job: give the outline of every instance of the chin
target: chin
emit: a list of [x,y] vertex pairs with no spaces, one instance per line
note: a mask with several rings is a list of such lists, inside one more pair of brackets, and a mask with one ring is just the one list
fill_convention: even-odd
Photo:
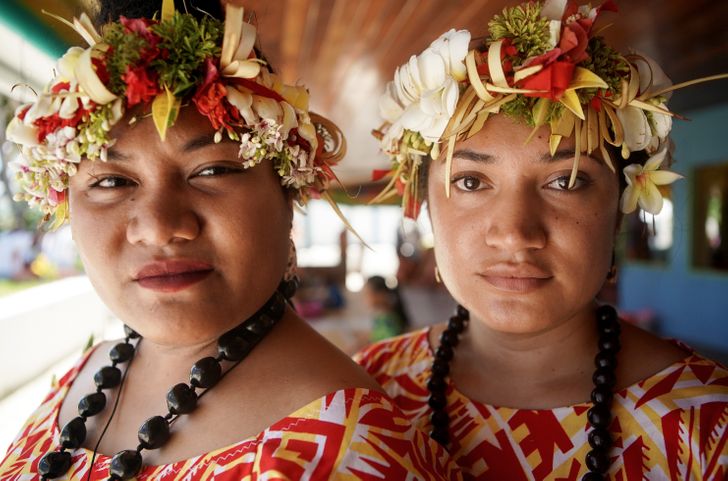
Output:
[[549,320],[553,318],[553,310],[542,303],[527,299],[505,299],[476,304],[471,310],[471,318],[478,320],[494,331],[513,334],[527,334],[541,332],[549,327]]

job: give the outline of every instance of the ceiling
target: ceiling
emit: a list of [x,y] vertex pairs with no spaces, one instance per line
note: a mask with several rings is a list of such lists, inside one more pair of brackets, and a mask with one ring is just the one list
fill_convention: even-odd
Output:
[[[349,140],[349,153],[338,170],[349,184],[368,181],[371,168],[383,160],[369,131],[379,123],[377,100],[397,66],[405,62],[411,54],[420,52],[437,36],[450,28],[467,28],[476,37],[487,34],[487,20],[512,0],[234,0],[253,12],[259,27],[260,45],[270,63],[288,83],[302,83],[310,88],[313,109],[331,118],[341,126]],[[724,21],[728,16],[728,0],[617,0],[620,14],[605,13],[603,23],[617,22],[603,33],[618,50],[625,52],[629,46],[655,58],[673,81],[679,82],[706,75],[728,71],[728,30]],[[682,113],[718,102],[728,102],[728,82],[722,81],[686,89],[674,95],[670,105],[673,110]],[[22,4],[36,13],[43,9],[68,18],[86,8],[91,0],[11,0]],[[37,17],[69,43],[79,43],[74,33],[58,22],[44,15]]]

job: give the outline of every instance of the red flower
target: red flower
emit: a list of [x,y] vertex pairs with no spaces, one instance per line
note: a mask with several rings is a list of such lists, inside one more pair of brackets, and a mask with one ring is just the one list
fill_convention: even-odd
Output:
[[549,98],[552,100],[559,100],[573,78],[575,64],[567,61],[555,61],[547,66],[539,72],[524,79],[520,83],[520,87],[526,89],[541,90],[546,92],[525,94],[524,96]]
[[219,71],[210,58],[206,59],[206,72],[204,81],[192,98],[193,103],[197,106],[198,111],[209,119],[214,129],[217,130],[223,127],[230,129],[235,125],[240,125],[241,116],[239,111],[227,101],[226,96],[227,90],[224,84],[220,80]]
[[158,84],[156,74],[152,73],[151,77],[145,66],[141,66],[134,68],[128,66],[122,78],[127,86],[126,91],[127,102],[129,107],[133,106],[141,102],[148,102],[162,91]]
[[69,127],[76,127],[84,118],[88,113],[88,111],[81,108],[81,101],[77,99],[78,106],[72,118],[68,119],[61,118],[57,113],[51,116],[43,117],[36,119],[33,123],[38,129],[38,142],[43,143],[49,134],[53,133],[62,128]]

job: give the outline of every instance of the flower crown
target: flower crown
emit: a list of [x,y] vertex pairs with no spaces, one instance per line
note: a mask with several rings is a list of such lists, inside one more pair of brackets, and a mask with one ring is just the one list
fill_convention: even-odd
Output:
[[331,168],[345,154],[345,142],[340,130],[328,120],[308,111],[308,92],[304,87],[285,85],[255,53],[256,28],[243,20],[243,9],[227,4],[225,23],[210,17],[200,19],[175,11],[173,1],[164,0],[160,19],[127,18],[105,25],[100,35],[85,14],[71,23],[61,19],[77,31],[88,42],[89,48],[72,47],[58,61],[55,77],[33,103],[19,106],[7,129],[7,138],[18,145],[21,151],[17,180],[23,191],[15,198],[39,206],[54,229],[68,219],[67,192],[68,182],[82,159],[106,161],[108,149],[115,143],[109,132],[129,108],[150,102],[153,120],[161,139],[165,139],[167,129],[173,125],[183,101],[191,100],[201,115],[207,117],[215,130],[215,141],[219,142],[224,134],[240,143],[239,157],[247,169],[270,159],[284,186],[295,190],[298,203],[305,204],[309,198],[322,196],[333,202],[325,191],[335,176]]
[[[598,149],[609,168],[616,171],[607,144],[619,149],[626,160],[631,152],[645,150],[651,157],[644,165],[632,164],[623,170],[628,184],[620,203],[623,213],[633,212],[638,205],[647,212],[658,214],[662,207],[662,198],[656,185],[670,184],[682,176],[659,168],[665,157],[674,114],[667,109],[665,102],[673,90],[699,82],[728,77],[724,74],[673,85],[653,60],[636,54],[623,56],[605,44],[593,26],[603,11],[618,11],[615,2],[608,0],[595,8],[565,0],[546,0],[543,4],[531,2],[505,9],[488,23],[490,37],[470,50],[471,34],[464,30],[451,30],[437,39],[420,55],[411,57],[408,63],[398,68],[380,101],[380,112],[386,123],[373,132],[393,164],[392,170],[374,170],[373,181],[389,176],[391,180],[374,202],[400,194],[407,217],[417,217],[421,201],[418,197],[418,170],[425,156],[439,158],[442,144],[446,150],[446,177],[450,176],[452,157],[456,141],[468,138],[481,130],[489,115],[502,112],[533,127],[532,136],[540,127],[548,124],[550,128],[549,148],[553,156],[564,137],[575,137],[575,156],[569,186],[574,184],[581,154],[590,154]],[[451,183],[445,182],[448,197]]]

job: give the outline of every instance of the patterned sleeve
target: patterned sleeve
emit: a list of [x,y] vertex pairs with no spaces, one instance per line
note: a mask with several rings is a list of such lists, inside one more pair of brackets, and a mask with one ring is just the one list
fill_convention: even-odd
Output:
[[413,426],[383,394],[365,389],[348,389],[333,393],[309,405],[266,430],[258,446],[256,458],[259,464],[255,472],[261,476],[265,473],[285,473],[285,479],[324,479],[369,481],[394,480],[452,481],[463,480],[460,471],[444,449]]

